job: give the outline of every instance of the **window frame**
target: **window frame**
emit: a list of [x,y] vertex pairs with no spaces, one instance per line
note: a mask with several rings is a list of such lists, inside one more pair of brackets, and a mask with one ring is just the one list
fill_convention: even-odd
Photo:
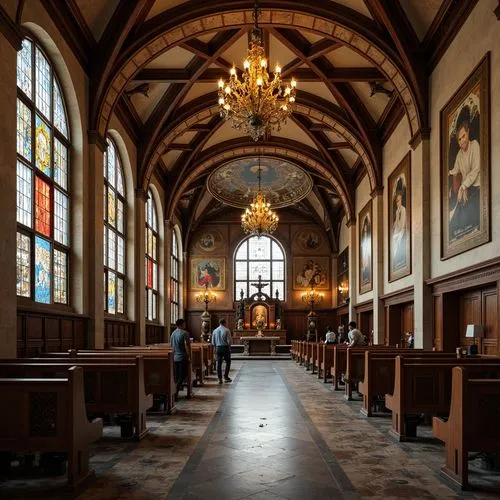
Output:
[[[145,253],[145,282],[146,298],[145,317],[146,321],[150,323],[159,324],[159,301],[160,297],[159,288],[159,247],[160,237],[158,231],[158,213],[156,208],[156,204],[151,188],[148,191],[148,200],[146,201],[145,220],[145,238],[146,242]],[[151,289],[148,285],[148,261],[152,261],[153,270],[156,265],[156,283],[154,279],[154,269],[153,272],[153,286]],[[152,231],[152,237],[156,244],[153,244],[153,248],[156,248],[156,258],[148,253],[148,231]],[[152,290],[152,294],[156,297],[155,306],[152,319],[149,318],[149,290]],[[151,203],[152,216],[153,224],[156,224],[156,229],[149,224],[149,211],[148,204]]]
[[[118,206],[118,201],[121,201],[123,206],[123,232],[121,233],[108,222],[108,203],[106,203],[106,207],[103,219],[103,235],[106,239],[103,246],[103,253],[104,289],[104,312],[107,317],[118,319],[128,319],[127,288],[127,195],[123,164],[119,150],[116,143],[112,137],[108,136],[106,139],[108,146],[104,154],[103,171],[103,180],[104,184],[103,197],[103,204],[105,199],[108,200],[108,190],[111,188],[115,193],[115,219],[117,222]],[[108,285],[109,281],[108,276],[109,270],[115,274],[115,312],[109,312],[108,307],[109,302],[108,293]],[[115,186],[111,185],[108,179],[109,168],[108,167],[109,145],[112,145],[115,153]],[[111,230],[115,235],[115,269],[111,269],[108,265],[109,259],[109,244],[108,231]],[[118,270],[118,237],[122,237],[124,242],[123,269],[123,273]],[[123,312],[118,312],[118,279],[123,279]],[[123,183],[123,194],[119,193],[116,181],[117,175],[120,170]],[[106,170],[106,175],[104,172],[104,167]]]
[[[170,295],[170,324],[175,324],[176,320],[180,318],[181,278],[181,270],[179,254],[180,254],[179,243],[179,239],[175,229],[172,232],[170,259],[170,289],[169,287]],[[176,270],[175,274],[172,270]]]
[[[30,198],[30,219],[31,227],[25,225],[17,220],[17,197],[18,191],[16,186],[16,275],[17,273],[17,233],[29,237],[30,245],[29,255],[30,275],[29,296],[19,295],[16,288],[16,296],[19,303],[42,308],[72,310],[72,297],[71,290],[73,261],[72,256],[72,191],[71,187],[72,173],[72,147],[71,130],[67,106],[62,86],[53,62],[37,39],[33,35],[24,39],[31,43],[31,97],[27,95],[17,82],[17,71],[19,58],[16,63],[16,108],[18,101],[28,108],[31,114],[30,134],[31,142],[31,160],[29,160],[18,151],[16,138],[16,180],[18,176],[18,167],[19,163],[30,170],[31,177]],[[35,300],[35,259],[36,247],[35,242],[37,237],[49,242],[50,248],[50,303]],[[37,76],[36,57],[37,49],[47,62],[50,72],[50,117],[46,116],[45,112],[37,106],[36,90],[37,86]],[[50,195],[50,237],[36,230],[36,178],[49,185]],[[36,119],[38,115],[50,130],[50,176],[36,166]],[[66,215],[67,245],[56,240],[55,233],[55,196],[56,190],[63,194],[67,201],[67,208]],[[55,257],[56,251],[61,252],[66,256],[66,265],[65,282],[66,302],[59,302],[55,300]],[[66,150],[66,188],[55,180],[55,144],[56,138]],[[54,95],[56,84],[59,91],[65,120],[67,137],[55,126],[55,101]],[[18,116],[16,111],[16,137],[18,132]],[[16,57],[20,58],[21,50]]]
[[[249,241],[258,236],[250,235],[241,240],[234,251],[233,262],[233,284],[234,294],[233,299],[235,302],[240,301],[240,294],[241,286],[236,284],[246,282],[246,290],[244,298],[249,298],[251,294],[250,291],[250,283],[258,278],[250,278],[250,263],[263,262],[269,263],[269,267],[270,276],[269,280],[261,280],[264,282],[269,282],[270,286],[269,293],[264,290],[264,293],[275,299],[275,292],[274,283],[283,283],[283,296],[279,297],[280,302],[286,302],[287,289],[286,288],[286,267],[287,263],[285,250],[279,241],[275,238],[269,235],[264,235],[260,237],[269,239],[270,249],[270,255],[269,259],[250,259],[250,246]],[[283,280],[273,280],[273,262],[283,262]],[[246,262],[246,269],[247,279],[238,279],[236,262]],[[278,247],[282,254],[282,259],[273,259],[272,247],[273,241]],[[240,249],[245,243],[247,244],[246,255],[246,259],[236,259]]]

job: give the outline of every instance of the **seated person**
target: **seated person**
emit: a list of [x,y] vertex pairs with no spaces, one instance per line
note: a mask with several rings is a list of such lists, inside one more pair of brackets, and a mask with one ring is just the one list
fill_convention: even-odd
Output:
[[337,342],[337,337],[331,326],[327,326],[327,330],[325,339],[325,343],[328,344],[336,344]]
[[366,344],[363,335],[359,329],[357,329],[357,323],[354,321],[350,321],[348,327],[349,327],[349,331],[348,335],[349,341],[348,347],[359,346],[367,345]]
[[338,331],[337,338],[339,344],[346,342],[347,338],[345,334],[344,326],[343,325],[339,325],[338,327]]

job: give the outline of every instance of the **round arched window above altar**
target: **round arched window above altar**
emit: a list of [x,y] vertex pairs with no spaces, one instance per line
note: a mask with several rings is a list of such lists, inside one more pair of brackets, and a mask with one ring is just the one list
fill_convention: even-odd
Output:
[[259,275],[261,278],[261,283],[268,284],[261,290],[272,298],[276,298],[276,291],[278,291],[280,301],[285,299],[285,273],[286,265],[284,252],[280,244],[272,238],[267,236],[262,236],[259,238],[255,236],[251,236],[240,243],[235,253],[234,262],[234,290],[235,300],[240,300],[242,289],[244,298],[249,297],[258,291],[257,287],[252,285],[259,282]]

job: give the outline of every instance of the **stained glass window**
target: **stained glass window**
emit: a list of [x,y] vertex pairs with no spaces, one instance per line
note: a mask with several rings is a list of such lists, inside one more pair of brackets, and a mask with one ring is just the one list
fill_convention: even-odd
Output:
[[115,143],[108,138],[103,168],[104,178],[104,273],[106,292],[105,311],[110,314],[125,314],[126,253],[125,244],[126,240],[125,231],[125,220],[126,216],[125,209],[125,192],[123,184],[123,173],[121,161]]
[[240,300],[241,289],[243,291],[243,295],[246,299],[259,290],[251,284],[258,282],[260,275],[262,283],[268,284],[262,291],[274,298],[277,290],[281,300],[285,300],[285,262],[284,253],[280,245],[270,237],[264,236],[260,238],[255,236],[246,239],[241,243],[236,252],[234,264],[235,286],[235,300]]
[[17,59],[17,216],[17,295],[46,304],[58,303],[69,304],[69,273],[70,247],[69,228],[70,198],[69,191],[70,169],[70,147],[67,114],[61,89],[51,63],[35,40],[25,39]]
[[170,303],[171,323],[174,324],[180,316],[180,260],[179,258],[180,252],[177,235],[174,229],[172,233],[171,262],[170,291]]
[[158,222],[156,206],[151,189],[148,192],[148,199],[146,203],[145,224],[145,254],[146,300],[146,319],[149,321],[158,321],[159,317],[157,307],[159,302],[157,298],[159,295],[157,274],[158,276],[158,269],[157,246],[159,237],[158,232]]

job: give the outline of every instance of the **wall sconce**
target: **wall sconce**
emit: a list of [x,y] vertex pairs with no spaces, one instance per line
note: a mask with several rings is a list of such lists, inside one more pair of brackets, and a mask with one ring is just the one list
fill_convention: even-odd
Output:
[[349,288],[346,283],[342,282],[338,287],[338,291],[339,289],[340,294],[345,295],[343,294],[348,294],[349,290]]

